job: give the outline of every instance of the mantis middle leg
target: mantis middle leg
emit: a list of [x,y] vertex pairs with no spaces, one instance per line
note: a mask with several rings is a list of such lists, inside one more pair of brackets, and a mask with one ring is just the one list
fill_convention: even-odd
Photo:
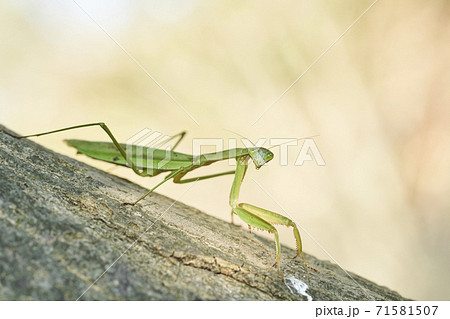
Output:
[[155,186],[133,203],[123,203],[129,205],[135,205],[146,197],[150,194],[156,189],[163,184],[173,178],[174,183],[188,183],[197,181],[216,177],[226,175],[232,174],[236,171],[230,171],[209,175],[201,176],[193,178],[186,179],[182,179],[187,173],[193,170],[198,167],[193,166],[183,167],[179,169],[172,172],[164,178],[164,180],[159,183]]

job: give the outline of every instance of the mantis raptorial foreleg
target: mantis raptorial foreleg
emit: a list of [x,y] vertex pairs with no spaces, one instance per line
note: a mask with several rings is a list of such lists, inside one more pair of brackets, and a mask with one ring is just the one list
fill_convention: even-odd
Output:
[[302,244],[300,234],[296,225],[292,220],[282,215],[250,204],[245,203],[241,203],[237,206],[250,212],[266,221],[271,224],[276,224],[283,225],[289,227],[293,227],[294,236],[296,240],[297,254],[292,258],[294,259],[301,255],[302,255],[303,260],[306,267],[316,271],[318,270],[308,265],[302,250]]
[[278,267],[278,271],[284,283],[284,278],[281,271],[280,264],[280,260],[281,252],[279,239],[278,232],[275,227],[261,218],[244,209],[239,207],[236,207],[231,210],[242,219],[246,223],[251,227],[254,227],[259,229],[268,231],[269,233],[273,233],[275,238],[276,252],[276,260],[274,266],[277,265]]
[[318,271],[314,268],[309,266],[307,263],[302,250],[302,244],[300,235],[296,224],[290,219],[277,213],[246,203],[238,203],[238,199],[241,185],[248,167],[249,156],[243,156],[237,159],[237,166],[234,180],[230,194],[230,205],[232,209],[232,212],[239,216],[244,222],[248,224],[250,231],[252,227],[267,231],[274,234],[276,249],[276,260],[274,266],[277,265],[280,275],[284,281],[280,266],[280,256],[281,254],[278,233],[273,224],[283,225],[289,227],[293,227],[294,236],[296,240],[297,248],[297,255],[293,257],[294,259],[301,255],[302,255],[305,266],[313,270]]
[[293,257],[293,259],[297,258],[302,252],[302,244],[300,235],[298,229],[296,225],[293,221],[286,217],[277,213],[268,210],[246,203],[238,203],[238,207],[242,208],[254,214],[263,219],[269,223],[283,225],[288,227],[292,226],[295,239],[296,239],[297,255]]

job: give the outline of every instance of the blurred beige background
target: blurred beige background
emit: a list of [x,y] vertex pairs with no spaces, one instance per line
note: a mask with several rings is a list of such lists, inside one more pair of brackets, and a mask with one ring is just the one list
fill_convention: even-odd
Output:
[[[233,130],[254,140],[263,137],[299,137],[319,134],[315,140],[326,163],[324,167],[308,161],[302,166],[293,166],[299,148],[292,147],[288,166],[280,166],[277,159],[257,172],[252,166],[242,188],[241,200],[283,213],[281,209],[251,178],[255,179],[301,226],[305,251],[323,259],[333,259],[344,268],[397,291],[408,298],[450,300],[449,250],[450,172],[449,128],[450,124],[450,3],[446,1],[380,1],[293,87],[252,127],[254,120],[373,2],[360,0],[332,1],[180,1],[79,1],[85,13],[72,1],[2,1],[0,5],[0,122],[19,133],[26,134],[96,121],[105,121],[122,142],[145,127],[171,134],[187,129],[189,134],[178,150],[191,152],[191,138],[236,137],[222,128]],[[228,198],[232,175],[198,183],[180,200],[219,218],[230,221]],[[98,127],[38,138],[38,142],[56,151],[75,157],[75,152],[61,143],[64,138],[108,140]],[[178,100],[199,123],[195,124],[100,28],[86,13],[99,24]],[[190,186],[170,183],[159,189],[160,193],[176,198]],[[154,185],[159,179],[142,179],[121,168],[113,171],[147,187]],[[294,247],[294,240],[290,230],[282,230],[282,243]],[[105,170],[112,167],[78,155],[80,159]],[[205,173],[223,171],[227,163],[206,168]],[[283,263],[290,262],[283,254]]]

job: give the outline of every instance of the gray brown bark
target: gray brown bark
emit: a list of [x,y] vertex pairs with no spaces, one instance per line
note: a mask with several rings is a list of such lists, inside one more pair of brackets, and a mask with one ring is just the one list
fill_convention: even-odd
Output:
[[[55,153],[27,139],[16,139],[0,131],[0,300],[76,300],[87,290],[80,300],[306,300],[307,296],[296,290],[291,279],[283,283],[275,268],[270,267],[274,259],[274,246],[272,241],[262,238],[239,227],[215,218],[167,197],[154,193],[137,206],[122,206],[121,202],[128,201],[145,191],[139,186],[70,158]],[[337,265],[307,255],[308,262],[321,272],[317,273],[305,268],[300,258],[291,261],[295,251],[283,246],[282,269],[286,278],[293,278],[307,284],[306,293],[314,300],[404,300],[399,294],[351,273],[351,278]],[[89,289],[87,288],[107,269],[106,273]]]

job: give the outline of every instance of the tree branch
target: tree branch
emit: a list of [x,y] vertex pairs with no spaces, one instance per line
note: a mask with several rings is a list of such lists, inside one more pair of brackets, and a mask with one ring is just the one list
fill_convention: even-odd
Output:
[[[239,227],[215,218],[167,197],[154,193],[136,206],[121,206],[122,202],[131,200],[146,190],[140,186],[49,150],[27,139],[16,139],[0,131],[0,300],[11,300],[140,300],[308,300],[404,300],[401,296],[394,292],[353,274],[348,275],[336,265],[307,256],[308,262],[321,272],[317,273],[305,268],[301,259],[293,260],[286,257],[296,255],[292,249],[283,246],[282,269],[287,280],[284,285],[275,268],[270,267],[274,259],[274,246],[272,241],[261,238]],[[307,285],[308,289],[303,293],[301,284]]]

